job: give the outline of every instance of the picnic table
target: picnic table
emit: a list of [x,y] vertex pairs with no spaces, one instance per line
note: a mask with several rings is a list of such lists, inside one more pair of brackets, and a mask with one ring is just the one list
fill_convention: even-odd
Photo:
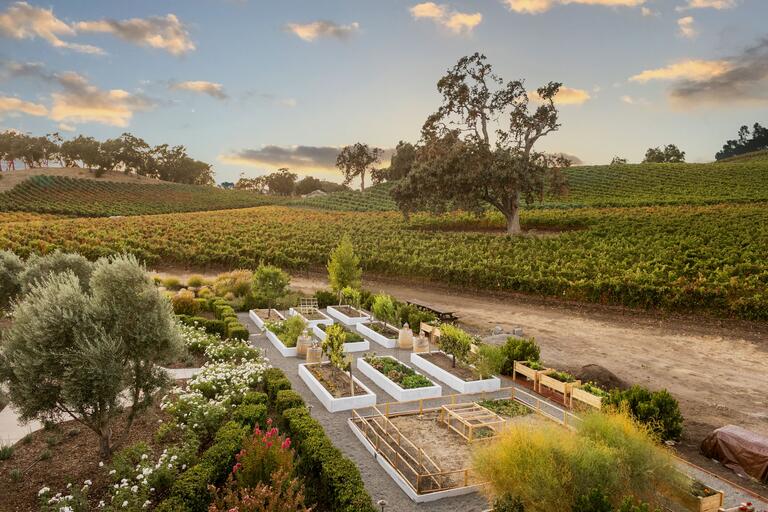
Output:
[[428,311],[436,315],[437,318],[442,322],[452,322],[458,319],[453,311],[449,311],[439,307],[419,301],[415,300],[406,300],[407,304],[414,306],[422,310]]

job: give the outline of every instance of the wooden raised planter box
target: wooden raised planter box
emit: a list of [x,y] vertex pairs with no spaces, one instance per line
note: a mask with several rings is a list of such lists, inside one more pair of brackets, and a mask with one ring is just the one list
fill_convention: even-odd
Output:
[[580,381],[569,382],[563,382],[551,377],[545,373],[541,373],[539,377],[539,392],[542,386],[563,395],[564,404],[565,402],[566,404],[574,387],[580,385]]
[[724,504],[724,493],[721,491],[714,491],[715,494],[705,497],[696,496],[692,494],[690,499],[686,499],[684,505],[686,510],[690,512],[718,512]]
[[582,389],[575,385],[571,390],[570,401],[570,407],[574,408],[574,401],[576,401],[599,410],[602,408],[602,398]]
[[[367,339],[359,342],[349,342],[343,344],[344,352],[355,352],[366,351],[370,349],[370,343]],[[326,337],[326,333],[317,325],[314,325],[312,328],[312,332],[320,341],[324,341]]]
[[[337,320],[346,326],[353,326],[362,323],[367,323],[371,321],[371,315],[359,309],[344,305],[340,305],[338,306],[328,306],[326,310],[329,316]],[[350,315],[345,313],[345,309],[350,311],[354,314]]]
[[[486,379],[467,381],[443,369],[424,358],[418,353],[411,353],[411,363],[428,374],[445,383],[450,387],[461,393],[466,394],[497,391],[501,386],[501,382],[499,378],[494,376],[490,378]],[[430,352],[430,354],[438,353],[443,354],[443,352]]]
[[294,308],[290,308],[288,312],[288,316],[293,316],[298,315],[306,322],[307,326],[313,326],[322,324],[329,325],[333,324],[334,320],[330,317],[324,313],[317,309],[312,311],[311,315],[317,318],[307,318],[308,315],[303,314],[298,310]]
[[271,309],[272,318],[261,318],[260,314],[255,310],[249,310],[249,317],[259,329],[263,330],[266,328],[265,323],[268,319],[269,320],[281,321],[286,319],[278,310]]
[[281,354],[284,357],[297,357],[297,347],[286,347],[276,334],[269,330],[268,328],[263,331],[267,338],[272,344]]
[[326,363],[305,363],[299,365],[298,373],[301,378],[313,393],[329,412],[335,412],[369,407],[376,404],[376,395],[369,389],[360,382],[357,378],[353,377],[355,384],[367,392],[365,394],[348,397],[335,398],[308,369],[309,366],[317,364],[328,364]]
[[536,370],[526,365],[525,362],[515,361],[513,368],[513,380],[516,379],[517,375],[518,374],[522,375],[533,382],[533,389],[538,392],[539,388],[540,376],[545,372],[550,370],[548,369]]
[[[397,401],[401,402],[415,400],[440,397],[442,393],[442,388],[433,382],[431,386],[407,389],[403,388],[397,383],[392,380],[367,362],[364,358],[357,358],[357,368],[365,375]],[[379,356],[395,360],[395,358],[390,356]]]
[[383,322],[376,322],[386,325],[393,330],[394,338],[389,338],[371,328],[370,324],[360,323],[356,324],[355,328],[359,334],[370,339],[386,348],[395,348],[398,342],[399,330],[390,324],[386,324]]

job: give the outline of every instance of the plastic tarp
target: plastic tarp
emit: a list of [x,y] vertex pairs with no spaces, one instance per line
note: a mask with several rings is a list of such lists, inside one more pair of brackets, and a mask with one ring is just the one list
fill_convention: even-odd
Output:
[[751,476],[762,482],[768,482],[768,436],[764,436],[735,425],[727,425],[715,430],[702,441],[701,450],[705,456],[719,461],[726,467],[734,471]]

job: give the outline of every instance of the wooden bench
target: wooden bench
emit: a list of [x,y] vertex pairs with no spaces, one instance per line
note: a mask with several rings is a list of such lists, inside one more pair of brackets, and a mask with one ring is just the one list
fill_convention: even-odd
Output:
[[436,315],[437,319],[441,322],[453,322],[458,319],[454,312],[448,311],[432,305],[418,301],[414,300],[408,300],[407,304],[418,308],[419,309],[430,312]]

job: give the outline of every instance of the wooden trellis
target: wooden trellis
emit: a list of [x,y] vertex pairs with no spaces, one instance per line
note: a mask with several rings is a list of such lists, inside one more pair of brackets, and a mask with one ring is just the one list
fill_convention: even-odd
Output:
[[298,309],[299,313],[304,314],[310,314],[319,309],[318,306],[318,302],[317,298],[311,297],[313,298],[300,298],[299,303]]
[[453,404],[443,405],[440,410],[439,420],[469,442],[495,437],[500,431],[506,422],[502,417],[486,408],[481,406],[476,403],[464,403],[462,404]]

